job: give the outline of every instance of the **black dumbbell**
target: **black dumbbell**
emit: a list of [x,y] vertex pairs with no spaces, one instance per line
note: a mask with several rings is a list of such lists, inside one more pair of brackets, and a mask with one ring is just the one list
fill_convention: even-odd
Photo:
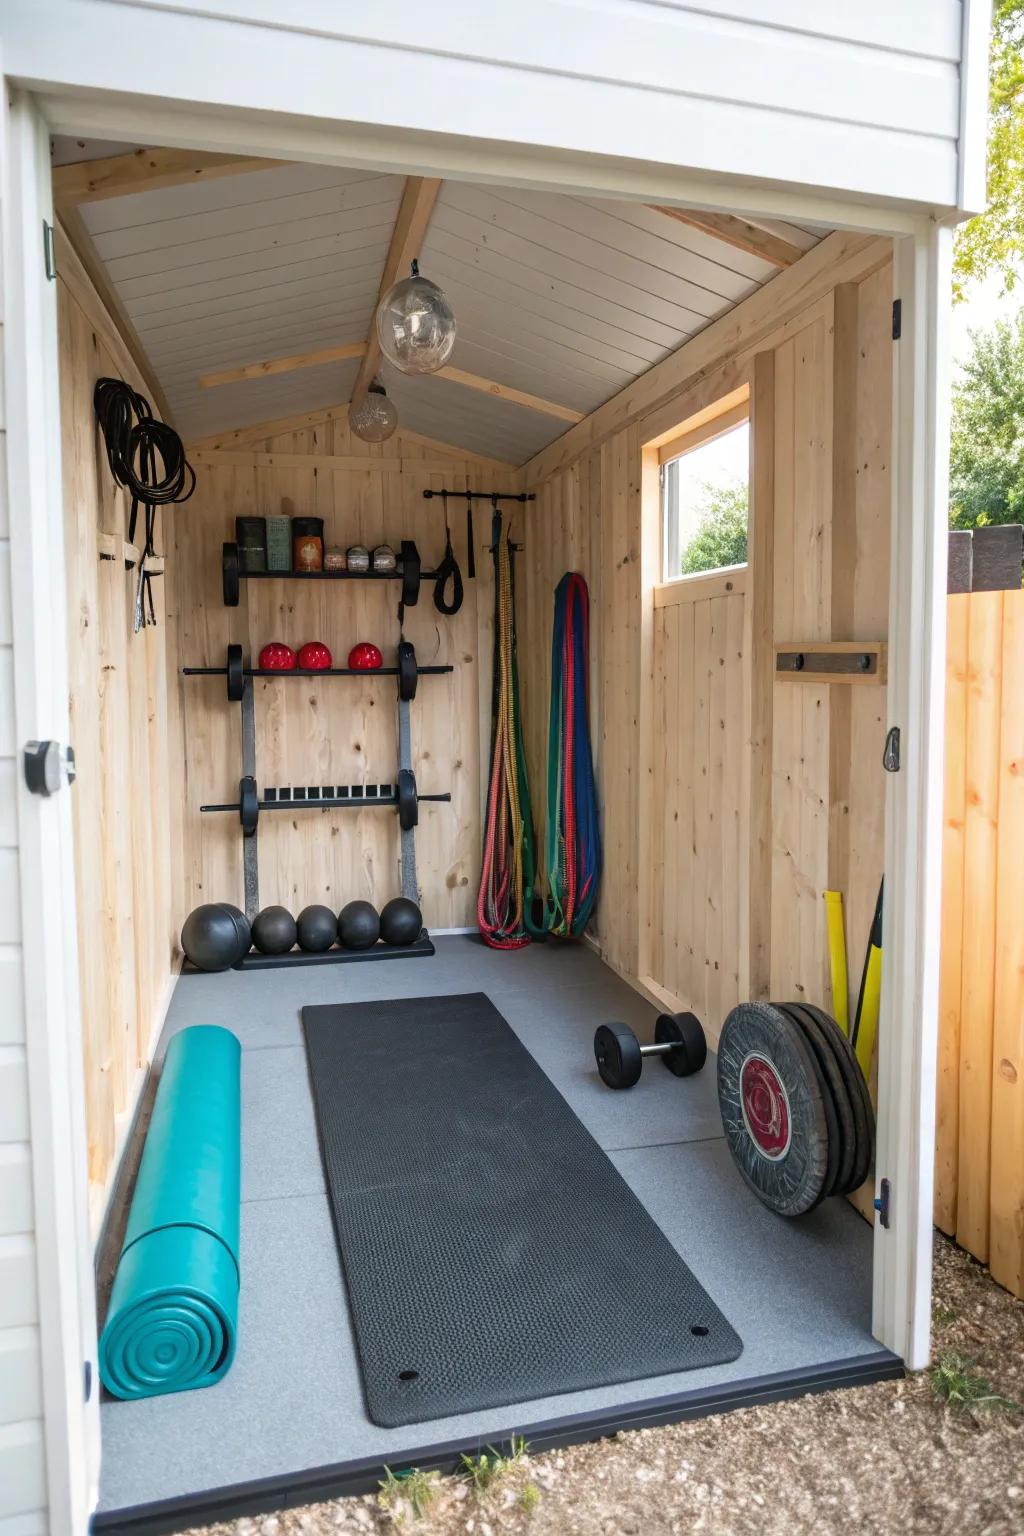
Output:
[[614,1089],[628,1089],[640,1080],[644,1057],[660,1056],[665,1066],[677,1077],[687,1077],[701,1070],[706,1060],[707,1049],[704,1031],[696,1015],[690,1012],[675,1014],[660,1014],[656,1022],[654,1044],[642,1046],[633,1030],[623,1023],[614,1023],[600,1026],[594,1036],[594,1051],[600,1077],[607,1086]]

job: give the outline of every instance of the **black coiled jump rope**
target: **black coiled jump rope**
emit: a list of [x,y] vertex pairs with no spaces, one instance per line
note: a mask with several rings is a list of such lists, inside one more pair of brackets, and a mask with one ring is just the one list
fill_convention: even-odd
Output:
[[195,488],[196,474],[187,460],[181,439],[173,428],[153,416],[149,402],[121,379],[99,378],[94,388],[94,408],[104,439],[108,462],[114,480],[132,495],[127,541],[134,544],[139,506],[145,508],[145,545],[140,563],[133,624],[137,632],[144,623],[156,623],[151,581],[146,562],[154,556],[155,507],[188,500]]

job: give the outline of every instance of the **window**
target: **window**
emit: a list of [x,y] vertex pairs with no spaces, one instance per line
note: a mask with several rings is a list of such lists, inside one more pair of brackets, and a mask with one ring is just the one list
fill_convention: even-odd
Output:
[[738,401],[721,403],[701,421],[695,418],[660,446],[663,568],[664,582],[746,563],[749,496],[749,438],[748,401],[745,390]]

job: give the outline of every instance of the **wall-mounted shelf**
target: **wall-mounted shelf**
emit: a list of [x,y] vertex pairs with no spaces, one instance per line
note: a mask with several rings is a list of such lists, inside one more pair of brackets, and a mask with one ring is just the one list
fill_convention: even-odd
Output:
[[230,607],[239,606],[241,583],[256,580],[278,580],[306,582],[339,581],[402,582],[402,604],[409,607],[416,605],[421,580],[436,580],[438,572],[421,570],[420,558],[414,542],[403,539],[395,570],[385,571],[371,569],[364,571],[322,569],[313,571],[279,570],[244,570],[241,560],[238,543],[225,541],[222,551],[222,584],[224,605]]
[[883,685],[886,681],[886,642],[866,641],[815,641],[775,644],[775,678],[777,682],[790,681],[819,684],[826,683]]
[[[378,571],[374,570],[362,571],[337,570],[295,571],[284,571],[258,570],[249,572],[239,571],[239,580],[266,580],[270,579],[307,581],[330,580],[391,581],[402,579],[402,571]],[[433,578],[435,572],[423,572],[422,576]]]

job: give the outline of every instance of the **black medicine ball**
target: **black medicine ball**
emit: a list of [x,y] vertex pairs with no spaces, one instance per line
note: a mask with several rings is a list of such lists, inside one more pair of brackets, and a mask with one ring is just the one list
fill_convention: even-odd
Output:
[[315,953],[329,950],[337,939],[337,922],[333,910],[323,905],[313,904],[303,909],[297,920],[297,932],[299,945],[302,950]]
[[363,900],[355,900],[348,903],[339,914],[337,926],[340,942],[346,949],[360,950],[371,948],[380,936],[380,920],[376,910],[370,902]]
[[405,897],[396,897],[387,903],[381,912],[380,925],[381,936],[386,943],[397,946],[407,946],[413,944],[419,937],[423,925],[421,912],[416,903]]

